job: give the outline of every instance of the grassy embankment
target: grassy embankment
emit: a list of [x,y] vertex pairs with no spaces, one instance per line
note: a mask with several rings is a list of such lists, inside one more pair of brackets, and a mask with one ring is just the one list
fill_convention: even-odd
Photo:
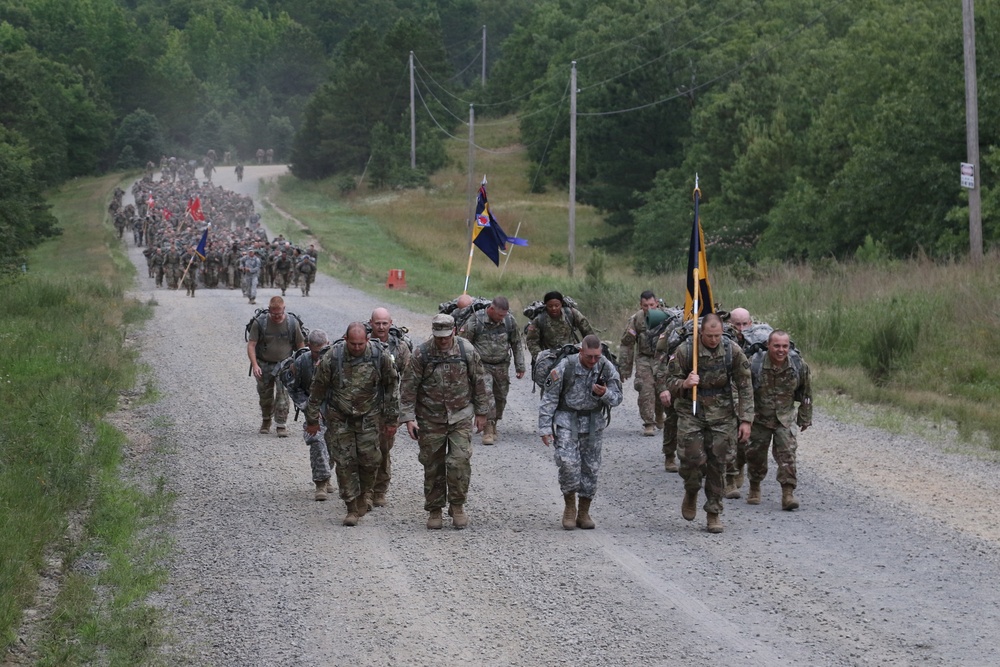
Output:
[[[28,635],[39,642],[30,649],[39,664],[147,664],[155,639],[153,612],[142,602],[163,577],[156,560],[162,546],[141,531],[165,509],[163,493],[141,490],[121,481],[125,437],[101,418],[115,409],[120,393],[133,388],[139,373],[134,352],[126,348],[127,333],[149,316],[150,307],[123,298],[134,272],[104,216],[110,192],[121,176],[75,180],[50,198],[64,233],[32,253],[28,275],[4,287],[5,317],[0,320],[0,378],[4,407],[0,414],[0,653],[12,643],[26,608],[36,603],[42,608]],[[46,575],[60,582],[55,597],[36,599],[40,575],[48,567]]]
[[[844,399],[894,408],[879,411],[874,424],[895,429],[908,428],[910,415],[920,415],[921,423],[958,429],[961,435],[1000,448],[1000,414],[992,408],[1000,397],[1000,369],[994,355],[1000,341],[1000,280],[995,253],[978,269],[965,263],[937,264],[921,259],[899,262],[823,262],[815,266],[783,265],[740,271],[710,265],[714,296],[726,309],[744,305],[759,319],[789,330],[814,369],[821,403],[834,410]],[[460,294],[466,267],[465,232],[468,204],[465,146],[454,141],[449,145],[455,167],[434,175],[431,190],[374,192],[364,188],[343,197],[332,181],[307,184],[286,176],[271,195],[274,202],[305,223],[326,249],[321,269],[375,294],[373,301],[393,301],[432,313],[437,304]],[[476,250],[469,293],[483,295],[506,293],[518,309],[553,288],[575,297],[605,338],[617,341],[627,316],[636,309],[640,290],[652,289],[669,304],[683,303],[683,273],[649,276],[635,275],[629,258],[607,257],[586,247],[587,241],[607,233],[598,215],[587,207],[577,207],[577,272],[573,280],[566,275],[567,197],[561,190],[529,195],[531,174],[524,150],[517,143],[516,125],[477,126],[477,144],[499,152],[477,152],[476,175],[488,174],[491,209],[510,235],[522,221],[520,235],[532,242],[529,248],[516,248],[504,275]],[[393,268],[405,269],[409,289],[400,294],[384,288],[387,271]],[[303,235],[272,213],[266,212],[267,224],[298,240]]]

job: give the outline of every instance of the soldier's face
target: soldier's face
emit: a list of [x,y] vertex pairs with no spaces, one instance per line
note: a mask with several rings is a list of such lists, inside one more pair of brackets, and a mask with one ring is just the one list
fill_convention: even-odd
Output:
[[359,357],[363,355],[367,344],[367,337],[363,330],[356,330],[350,332],[347,337],[346,342],[347,349],[351,356],[355,357]]
[[722,337],[722,327],[720,323],[716,322],[712,322],[704,327],[701,332],[701,340],[704,345],[711,349],[717,348],[721,341]]
[[545,303],[546,311],[551,318],[556,319],[560,318],[563,304],[561,300],[557,299],[551,299]]
[[277,324],[282,323],[285,319],[286,315],[284,306],[270,306],[268,310],[270,319]]
[[320,354],[325,344],[309,344],[310,353],[313,360],[318,361],[321,355]]
[[587,369],[591,369],[599,360],[602,355],[602,349],[599,347],[595,349],[589,349],[585,347],[580,349],[579,360],[582,366]]
[[509,311],[497,308],[493,305],[487,306],[487,313],[490,320],[495,323],[499,323],[503,321]]
[[644,314],[648,314],[649,310],[657,305],[656,297],[652,297],[647,299],[641,299],[640,304],[642,310]]
[[788,356],[790,348],[790,341],[788,335],[772,335],[768,342],[768,354],[773,364],[778,365],[783,364]]
[[749,313],[741,309],[736,309],[731,315],[729,321],[730,323],[736,330],[741,332],[752,325]]
[[383,341],[387,339],[392,322],[391,318],[386,314],[373,314],[370,323],[373,335]]
[[441,337],[435,336],[434,339],[436,349],[440,351],[445,351],[450,349],[452,345],[454,334],[453,334],[446,337],[442,336]]

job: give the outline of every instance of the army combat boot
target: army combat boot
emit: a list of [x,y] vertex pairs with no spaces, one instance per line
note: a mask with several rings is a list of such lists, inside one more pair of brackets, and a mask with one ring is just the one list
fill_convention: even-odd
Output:
[[592,499],[580,496],[579,501],[579,507],[575,522],[577,527],[584,529],[593,529],[597,526],[590,516],[589,511]]
[[741,497],[741,494],[739,488],[736,484],[736,475],[726,475],[726,484],[724,494],[725,499],[737,499]]
[[576,494],[574,493],[564,494],[565,507],[562,518],[562,527],[567,530],[571,530],[575,529],[576,525],[577,508],[576,505]]
[[359,518],[364,516],[372,509],[373,503],[373,498],[372,491],[364,491],[363,495],[358,497],[357,502],[357,509]]
[[655,425],[651,423],[643,424],[643,436],[650,437],[655,435]]
[[747,503],[753,505],[758,505],[761,501],[761,493],[760,482],[750,481],[750,487],[747,499]]
[[723,533],[723,526],[720,519],[719,514],[709,512],[707,515],[707,532],[712,533]]
[[328,499],[327,490],[327,484],[328,480],[321,481],[315,481],[315,488],[314,499],[317,501],[324,501]]
[[426,525],[428,530],[440,530],[443,526],[442,512],[441,508],[437,508],[430,510],[429,517]]
[[343,526],[356,526],[359,520],[359,516],[357,510],[357,503],[358,499],[353,499],[346,502],[347,509],[347,513],[343,520]]
[[453,527],[460,530],[466,528],[469,521],[468,516],[464,511],[463,505],[457,504],[451,504],[449,508],[449,514],[453,520]]
[[695,518],[697,510],[697,502],[698,492],[697,488],[692,490],[685,490],[685,495],[682,504],[682,517],[686,520],[691,521]]
[[269,433],[271,425],[271,419],[262,419],[261,425],[259,429],[259,433],[264,434]]
[[486,424],[483,431],[482,440],[482,445],[493,445],[495,442],[496,433],[495,428],[495,421],[489,420]]
[[287,428],[285,423],[278,423],[276,426],[276,431],[277,437],[281,438],[288,437],[288,433]]
[[794,510],[799,507],[799,503],[795,498],[793,494],[794,490],[794,486],[790,484],[782,484],[782,509],[788,511]]

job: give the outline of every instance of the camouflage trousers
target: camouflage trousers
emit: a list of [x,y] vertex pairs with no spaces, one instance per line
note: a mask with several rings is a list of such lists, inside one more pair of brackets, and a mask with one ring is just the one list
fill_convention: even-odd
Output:
[[328,419],[325,439],[329,450],[330,460],[335,463],[335,473],[341,499],[348,502],[373,489],[376,475],[381,459],[378,443],[377,421],[374,416],[357,417],[344,422],[333,419]]
[[748,444],[740,442],[736,439],[732,444],[728,457],[726,475],[737,475],[741,472],[748,461]]
[[672,460],[676,457],[677,447],[678,413],[672,406],[663,406],[663,413],[664,421],[662,439],[663,444],[662,449],[665,459]]
[[155,283],[156,287],[162,287],[163,285],[165,272],[162,265],[157,265],[154,270],[155,274]]
[[638,393],[638,404],[640,415],[644,425],[656,424],[663,415],[663,407],[658,398],[653,375],[653,368],[655,364],[653,356],[636,355],[635,364],[635,377],[633,385]]
[[283,272],[275,272],[275,286],[282,290],[283,292],[288,288],[291,283],[291,273]]
[[759,482],[765,480],[768,470],[767,455],[773,440],[773,457],[777,465],[777,480],[781,485],[789,484],[794,488],[797,484],[797,471],[796,464],[797,438],[795,430],[779,425],[775,428],[769,428],[761,424],[754,423],[751,428],[751,435],[746,451],[746,458],[749,477],[752,482]]
[[498,364],[488,364],[484,362],[483,366],[491,380],[492,388],[492,393],[494,400],[494,408],[489,411],[488,419],[498,421],[502,419],[510,386],[510,361]]
[[[588,433],[591,421],[589,417],[579,417],[575,413],[572,418],[577,420],[576,438],[572,429],[559,426],[555,426],[555,437],[553,445],[555,462],[558,470],[558,479],[562,495],[577,493],[580,497],[591,498],[595,497],[602,454],[603,428],[597,428]],[[596,415],[603,424],[604,415]]]
[[395,435],[389,436],[385,434],[383,429],[385,424],[380,421],[378,432],[378,444],[381,455],[381,461],[377,471],[374,486],[374,493],[379,494],[386,494],[392,477],[391,470],[391,451],[394,445]]
[[179,280],[181,275],[180,271],[177,269],[176,265],[169,265],[164,268],[166,280],[167,280],[168,288],[177,289]]
[[301,279],[301,286],[303,296],[309,296],[309,292],[311,288],[312,284],[314,280],[314,274],[302,274]]
[[418,441],[419,449],[418,461],[424,466],[424,480],[425,510],[442,509],[446,503],[465,505],[471,474],[472,440],[473,421],[471,417],[452,424],[418,421],[419,433]]
[[325,439],[326,428],[325,424],[321,419],[320,428],[316,435],[309,435],[305,430],[305,425],[303,422],[303,435],[305,443],[309,446],[310,462],[313,482],[318,482],[326,480],[331,477],[331,470],[329,452]]
[[258,362],[263,374],[256,381],[260,408],[263,419],[274,419],[278,425],[285,425],[288,417],[290,401],[287,391],[282,383],[277,381],[273,374],[274,369],[278,363]]
[[686,406],[678,406],[679,415],[677,428],[678,452],[680,461],[679,474],[684,480],[685,490],[698,490],[704,484],[705,494],[707,499],[704,508],[705,512],[720,514],[723,510],[722,498],[725,482],[724,477],[731,443],[736,437],[736,421],[732,415],[719,419],[708,419],[691,415],[690,401]]

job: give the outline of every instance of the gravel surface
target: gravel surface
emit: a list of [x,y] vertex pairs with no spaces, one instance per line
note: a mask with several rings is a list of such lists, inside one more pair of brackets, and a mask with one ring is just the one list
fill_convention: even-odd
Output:
[[[133,424],[170,444],[165,475],[177,498],[169,531],[177,543],[168,584],[156,598],[172,637],[164,658],[173,665],[659,665],[720,663],[762,665],[995,665],[1000,631],[1000,539],[999,464],[950,449],[947,442],[927,442],[832,420],[819,411],[814,426],[799,438],[800,511],[782,513],[772,465],[761,506],[748,506],[743,499],[726,501],[723,535],[706,534],[704,512],[692,523],[680,517],[681,479],[663,471],[659,437],[643,438],[631,382],[606,434],[600,486],[593,508],[596,531],[560,529],[562,503],[550,450],[535,436],[537,399],[527,380],[515,381],[497,446],[475,448],[467,530],[426,531],[416,444],[401,433],[397,438],[388,508],[377,508],[352,529],[339,525],[345,510],[341,501],[314,502],[306,448],[296,428],[287,440],[257,434],[260,419],[254,383],[249,377],[242,330],[253,310],[236,290],[199,290],[193,300],[179,290],[154,289],[138,248],[129,253],[140,269],[135,295],[159,303],[140,344],[162,398],[154,405],[136,407]],[[288,309],[302,315],[308,326],[339,335],[350,321],[367,319],[377,300],[323,275],[307,299],[289,290]],[[390,307],[396,322],[409,327],[418,341],[427,336],[431,314]],[[229,173],[216,174],[225,187],[255,193],[258,180],[280,168],[251,166],[239,187]],[[263,305],[277,290],[261,289],[257,301]]]

